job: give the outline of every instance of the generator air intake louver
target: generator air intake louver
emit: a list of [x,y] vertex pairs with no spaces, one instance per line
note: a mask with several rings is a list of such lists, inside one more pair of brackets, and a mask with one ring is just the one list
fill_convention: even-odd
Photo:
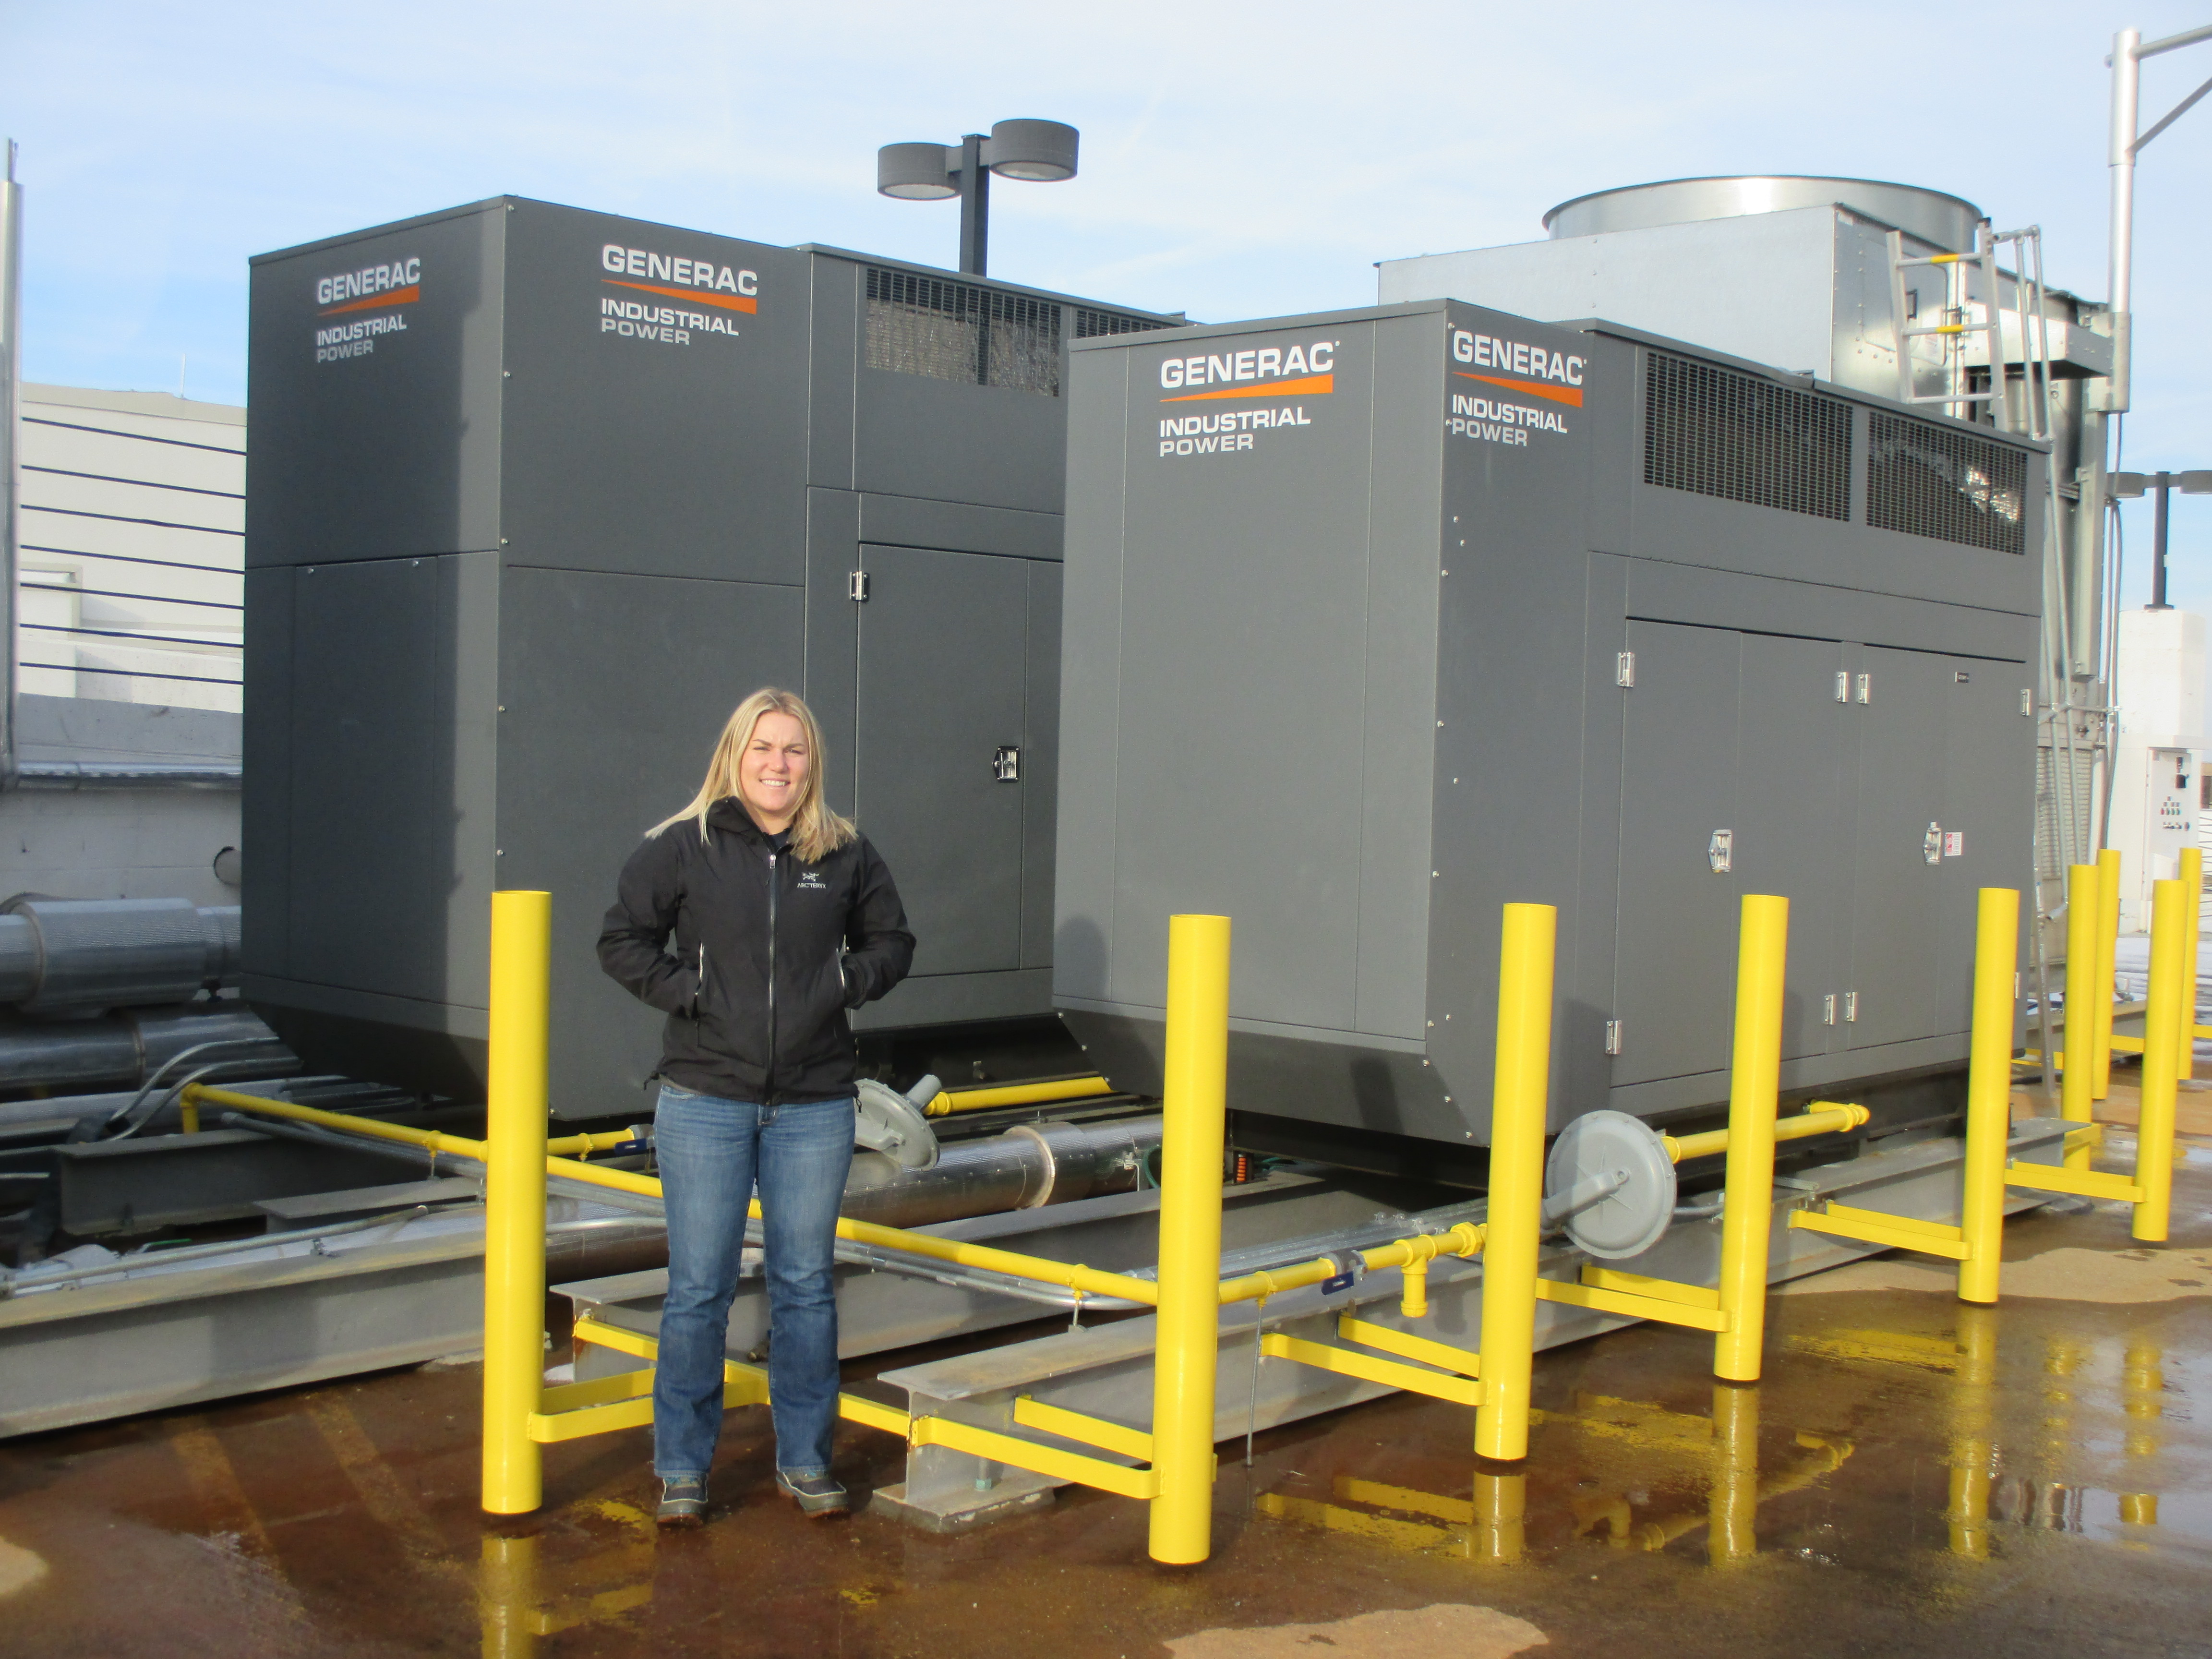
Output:
[[1872,526],[2019,556],[2025,550],[2024,506],[2027,465],[2024,453],[1910,416],[1876,413],[1870,418],[1867,518]]
[[1075,338],[1082,339],[1164,329],[1173,326],[1170,323],[1084,307],[1076,307]]
[[983,287],[872,267],[867,272],[865,362],[868,368],[959,382],[1009,388],[1054,397],[1060,392],[1061,316],[1060,306]]
[[1851,465],[1851,417],[1849,405],[1838,399],[1790,388],[1698,362],[1652,352],[1647,356],[1644,482],[1650,484],[1838,520],[1847,520]]

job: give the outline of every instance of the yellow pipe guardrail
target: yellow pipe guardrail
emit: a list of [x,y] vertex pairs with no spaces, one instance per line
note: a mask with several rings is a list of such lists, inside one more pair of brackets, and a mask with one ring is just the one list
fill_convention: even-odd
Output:
[[1048,1103],[1109,1096],[1117,1092],[1103,1076],[1094,1075],[1082,1078],[939,1092],[925,1109],[930,1117],[998,1108]]
[[492,1514],[526,1514],[540,1506],[543,1456],[529,1432],[529,1419],[540,1409],[544,1359],[545,1235],[550,989],[550,894],[533,891],[501,891],[493,895],[485,1164],[486,1216],[482,1506]]
[[1210,1553],[1213,1437],[1220,1297],[1218,1293],[1231,928],[1227,917],[1191,915],[1171,917],[1165,1017],[1158,1308],[1152,1416],[1152,1468],[1158,1478],[1149,1515],[1149,1552],[1154,1560],[1179,1565],[1204,1561]]
[[1725,1206],[1718,1303],[1729,1323],[1716,1337],[1716,1374],[1726,1381],[1753,1382],[1759,1377],[1771,1218],[1772,1179],[1790,901],[1779,896],[1747,895],[1742,898],[1726,1188],[1747,1200]]
[[[2093,1124],[2095,1066],[2094,973],[2099,957],[2097,933],[2101,909],[2100,886],[2104,873],[2100,865],[2074,865],[2068,872],[2068,1045],[2084,1063],[2068,1066],[2062,1055],[2061,1108],[2063,1118],[2087,1126]],[[2065,1167],[2087,1171],[2091,1168],[2095,1133],[2082,1136],[2077,1146],[2070,1135],[2064,1158]],[[2085,968],[2086,979],[2077,986],[2074,975],[2077,964]],[[2104,1000],[2110,1002],[2110,987],[2107,981]]]
[[2108,848],[2100,851],[2097,860],[2099,872],[2096,949],[2090,1001],[2095,1047],[2092,1054],[2091,1088],[2094,1099],[2104,1100],[2109,1093],[2113,1023],[2113,997],[2122,863],[2118,850]]
[[1501,939],[1489,1188],[1479,1345],[1483,1389],[1475,1426],[1474,1449],[1479,1455],[1508,1462],[1526,1457],[1542,1200],[1543,1166],[1553,1017],[1557,911],[1553,906],[1517,903],[1505,906]]
[[[1801,1115],[1777,1121],[1772,1134],[1778,1142],[1847,1131],[1864,1124],[1871,1117],[1868,1109],[1859,1104],[1815,1101]],[[1679,1164],[1692,1158],[1726,1152],[1730,1132],[1726,1127],[1680,1137],[1662,1134],[1661,1138],[1671,1160]]]

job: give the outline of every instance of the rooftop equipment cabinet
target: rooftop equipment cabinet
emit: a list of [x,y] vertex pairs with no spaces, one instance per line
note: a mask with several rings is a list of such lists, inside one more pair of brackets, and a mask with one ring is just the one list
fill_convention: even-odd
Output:
[[1560,907],[1553,1125],[1601,1106],[1667,1121],[1725,1100],[1740,896],[1780,892],[1792,900],[1784,1077],[1786,1090],[1888,1089],[1894,1123],[1964,1072],[1977,887],[2025,884],[2031,868],[2040,447],[1606,324],[1553,326],[1442,301],[1079,344],[1072,354],[1054,1001],[1117,1086],[1158,1090],[1167,916],[1194,910],[1236,918],[1231,1061],[1240,1143],[1372,1169],[1479,1176],[1488,1138],[1500,905],[1529,900]]
[[599,974],[592,948],[617,871],[645,829],[690,799],[729,709],[763,683],[802,688],[827,726],[829,797],[879,845],[898,878],[920,942],[912,978],[862,1019],[896,1028],[1048,1012],[1066,339],[1179,321],[817,247],[780,248],[507,197],[259,258],[253,262],[247,532],[246,994],[312,1066],[447,1091],[480,1083],[491,890],[544,887],[555,895],[553,1101],[566,1117],[635,1110],[661,1023]]

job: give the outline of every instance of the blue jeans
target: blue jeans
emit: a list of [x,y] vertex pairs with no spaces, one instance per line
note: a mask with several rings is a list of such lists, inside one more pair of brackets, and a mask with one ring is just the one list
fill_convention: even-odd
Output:
[[793,1477],[828,1473],[839,1389],[837,1321],[832,1274],[836,1223],[854,1146],[854,1100],[769,1107],[691,1092],[663,1081],[655,1112],[655,1145],[667,1216],[670,1262],[654,1376],[655,1472],[660,1478],[704,1477],[712,1462],[721,1423],[728,1316],[737,1287],[747,1211],[757,1182],[763,1210],[772,1337],[769,1370],[779,1469]]

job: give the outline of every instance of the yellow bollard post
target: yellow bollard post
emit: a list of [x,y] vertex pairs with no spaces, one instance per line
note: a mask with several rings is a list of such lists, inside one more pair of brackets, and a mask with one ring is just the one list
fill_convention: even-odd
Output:
[[2185,1081],[2193,1079],[2203,883],[2201,849],[2190,846],[2179,854],[2179,877],[2187,890],[2185,910],[2183,976],[2184,1007],[2179,1054],[2179,1078]]
[[2092,1085],[2093,1098],[2101,1100],[2108,1097],[2111,1069],[2116,949],[2122,864],[2119,851],[2107,848],[2098,854],[2099,879],[2095,974],[2091,988],[2091,1011],[2094,1018]]
[[1759,1378],[1770,1251],[1783,1006],[1786,971],[1789,900],[1780,896],[1746,895],[1742,897],[1719,1290],[1721,1309],[1729,1326],[1715,1338],[1715,1375],[1725,1381],[1753,1382]]
[[1184,914],[1170,917],[1164,1083],[1159,1252],[1152,1443],[1158,1490],[1150,1509],[1150,1555],[1163,1564],[1192,1564],[1206,1560],[1210,1549],[1219,1300],[1218,1294],[1231,927],[1228,917]]
[[1720,1565],[1747,1560],[1757,1553],[1756,1523],[1759,1498],[1759,1389],[1755,1386],[1721,1382],[1714,1384],[1711,1422],[1714,1437],[1712,1479],[1709,1493],[1708,1527],[1709,1565]]
[[1992,1304],[1998,1298],[2003,1231],[2006,1157],[2009,1135],[2011,1081],[2016,1002],[2014,988],[2018,943],[2020,896],[2015,890],[1980,889],[1973,992],[1961,1218],[1961,1241],[1968,1253],[1959,1265],[1957,1295],[1967,1303]]
[[2148,1001],[2142,1071],[2141,1107],[2135,1179],[2144,1195],[2134,1209],[2132,1237],[2142,1242],[2163,1242],[2168,1236],[2171,1186],[2174,1150],[2179,1040],[2184,1003],[2183,975],[2188,898],[2186,884],[2179,879],[2154,882]]
[[1482,1395],[1476,1413],[1475,1451],[1484,1457],[1511,1462],[1527,1455],[1553,1011],[1557,910],[1550,905],[1513,903],[1504,906],[1501,944],[1486,1231],[1483,1257],[1480,1339]]
[[550,893],[538,891],[499,891],[493,895],[489,1017],[482,1507],[489,1514],[520,1514],[537,1510],[542,1497],[541,1455],[526,1420],[541,1404],[544,1371]]
[[[2067,998],[2063,1033],[2066,1045],[2061,1100],[2063,1119],[2086,1126],[2093,1121],[2098,1024],[2093,994],[2100,957],[2098,939],[2102,872],[2099,865],[2074,865],[2068,872]],[[2063,1158],[2066,1168],[2089,1170],[2094,1150],[2087,1144],[2068,1149]]]

